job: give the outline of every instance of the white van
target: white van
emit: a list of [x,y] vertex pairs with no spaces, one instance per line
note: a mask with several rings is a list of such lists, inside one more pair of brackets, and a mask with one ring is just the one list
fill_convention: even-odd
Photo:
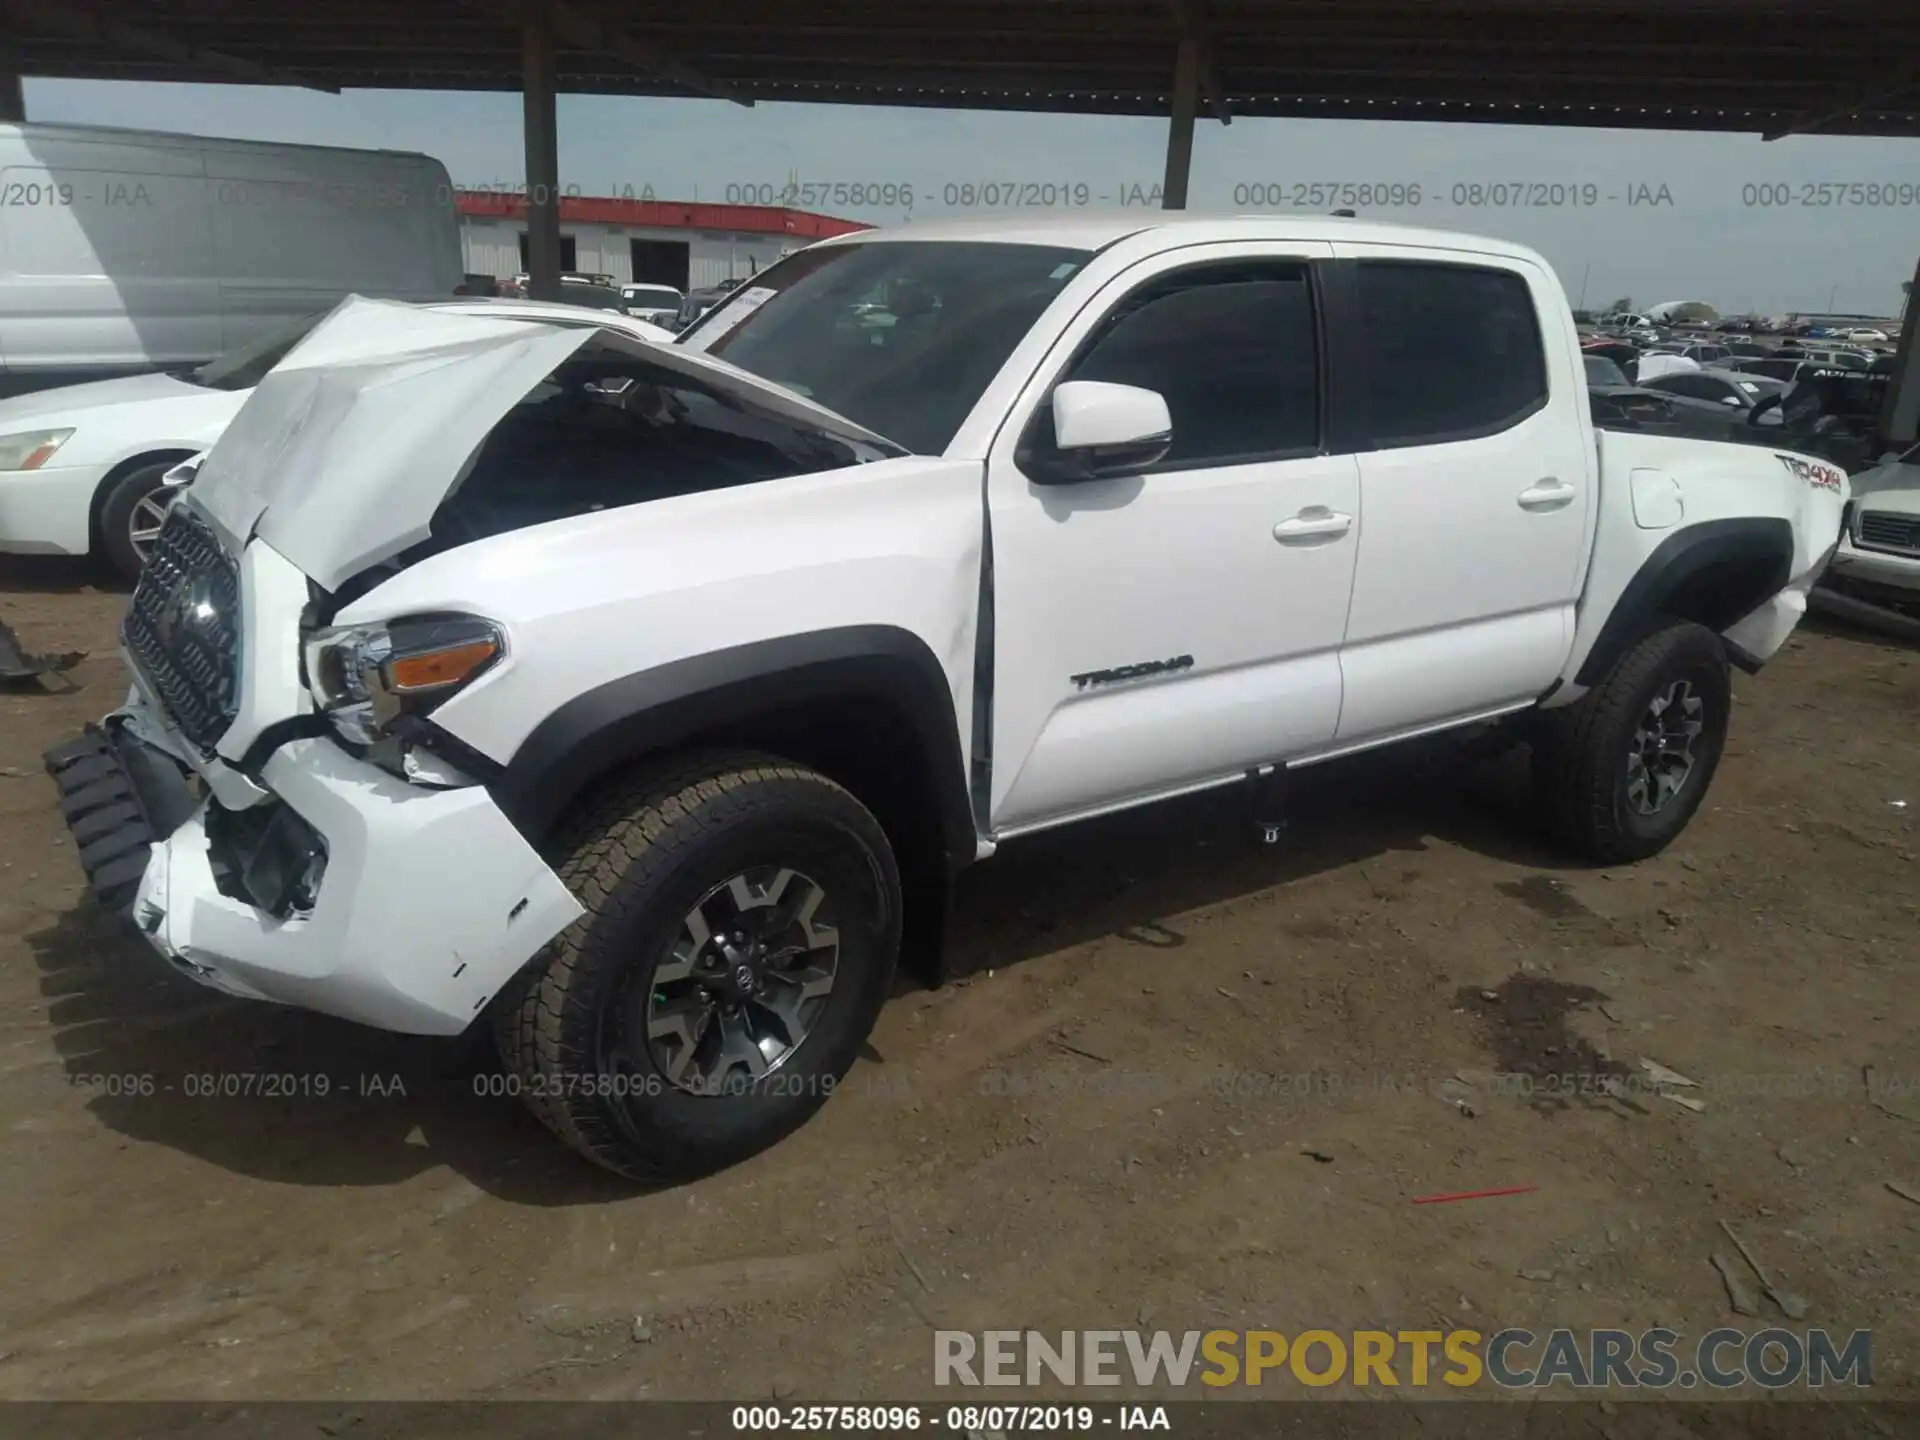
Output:
[[0,395],[154,369],[194,366],[300,317],[326,311],[350,293],[419,302],[451,298],[463,283],[462,260],[449,176],[442,163],[421,154],[265,143],[85,126],[0,123]]

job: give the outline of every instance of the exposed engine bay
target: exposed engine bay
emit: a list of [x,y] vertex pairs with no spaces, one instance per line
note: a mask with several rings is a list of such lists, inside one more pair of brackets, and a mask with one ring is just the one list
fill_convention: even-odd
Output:
[[429,556],[491,536],[602,510],[830,470],[905,454],[778,415],[746,398],[621,354],[594,348],[569,361],[540,383],[495,426],[432,517],[430,539],[354,578],[339,595],[340,604]]

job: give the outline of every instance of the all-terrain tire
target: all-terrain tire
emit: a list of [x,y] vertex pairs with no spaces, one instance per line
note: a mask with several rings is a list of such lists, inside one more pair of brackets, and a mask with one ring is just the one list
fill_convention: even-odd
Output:
[[[1731,710],[1731,688],[1725,651],[1718,636],[1700,624],[1674,621],[1645,636],[1617,661],[1604,680],[1571,705],[1541,714],[1533,752],[1534,787],[1542,819],[1552,835],[1584,857],[1603,864],[1625,863],[1657,854],[1683,831],[1705,796],[1723,751]],[[1641,813],[1632,797],[1634,740],[1655,701],[1674,693],[1678,684],[1687,698],[1698,697],[1700,730],[1691,743],[1692,764],[1683,781],[1652,814]]]
[[[845,789],[809,768],[764,755],[727,753],[686,756],[629,774],[577,810],[555,843],[554,865],[588,913],[553,941],[496,1013],[496,1035],[509,1078],[544,1123],[568,1145],[601,1166],[651,1185],[698,1178],[766,1149],[802,1125],[825,1101],[855,1061],[890,988],[900,945],[902,901],[898,869],[885,833],[869,811]],[[658,972],[684,937],[683,922],[704,896],[736,875],[782,867],[814,879],[829,901],[838,938],[833,986],[811,1028],[775,1070],[750,1082],[739,1073],[726,1090],[692,1093],[669,1077],[645,1036]]]

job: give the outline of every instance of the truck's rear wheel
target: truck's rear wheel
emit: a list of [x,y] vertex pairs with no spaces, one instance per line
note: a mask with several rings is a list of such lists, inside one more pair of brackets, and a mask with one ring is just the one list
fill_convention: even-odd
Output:
[[1547,713],[1533,753],[1536,789],[1547,826],[1557,837],[1590,859],[1613,865],[1658,853],[1682,832],[1703,800],[1722,754],[1730,715],[1731,691],[1725,652],[1716,634],[1701,625],[1677,621],[1649,634],[1618,660],[1606,679],[1569,707]]
[[697,1178],[767,1148],[805,1122],[851,1067],[889,989],[899,946],[902,896],[894,857],[879,823],[852,795],[817,772],[774,758],[736,754],[692,758],[633,776],[584,809],[561,842],[556,868],[589,912],[553,942],[499,1016],[498,1035],[510,1074],[539,1117],[573,1148],[606,1168],[651,1183]]

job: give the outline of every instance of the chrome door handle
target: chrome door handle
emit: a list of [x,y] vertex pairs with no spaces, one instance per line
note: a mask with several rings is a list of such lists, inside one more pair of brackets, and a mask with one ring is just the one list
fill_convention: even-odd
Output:
[[1575,487],[1555,477],[1547,477],[1521,492],[1517,498],[1517,503],[1523,508],[1531,510],[1548,510],[1561,508],[1570,503],[1576,494]]
[[1321,506],[1314,506],[1303,510],[1296,516],[1275,525],[1273,531],[1274,538],[1281,543],[1344,535],[1352,528],[1353,516]]

